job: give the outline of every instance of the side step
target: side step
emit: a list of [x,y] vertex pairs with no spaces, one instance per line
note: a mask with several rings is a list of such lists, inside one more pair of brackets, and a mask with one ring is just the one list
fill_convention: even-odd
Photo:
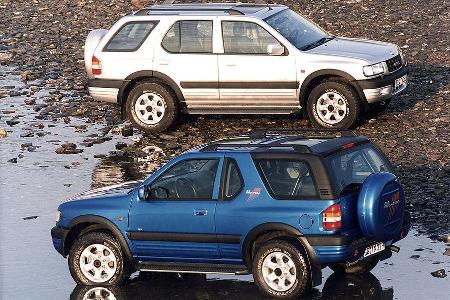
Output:
[[242,265],[213,264],[186,263],[159,262],[140,262],[138,265],[138,271],[161,272],[190,273],[217,274],[224,274],[245,275],[249,274],[249,273],[246,267]]

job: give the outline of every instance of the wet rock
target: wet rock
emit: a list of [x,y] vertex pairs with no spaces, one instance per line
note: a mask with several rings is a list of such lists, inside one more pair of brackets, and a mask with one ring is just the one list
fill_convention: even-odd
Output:
[[173,135],[165,134],[160,134],[159,137],[160,138],[164,140],[167,140],[168,141],[176,139],[177,137]]
[[117,143],[116,143],[115,147],[117,150],[121,150],[127,147],[128,146],[127,143],[123,142],[119,142]]
[[17,163],[18,162],[18,158],[11,158],[13,159],[9,159],[8,162],[11,163]]
[[77,145],[73,143],[65,143],[56,149],[55,152],[58,154],[78,154],[83,152],[85,150],[81,149],[77,149]]
[[0,138],[6,138],[8,134],[7,135],[7,131],[3,128],[0,127]]
[[25,138],[32,137],[34,136],[34,132],[32,131],[28,131],[19,135],[21,136],[19,137]]
[[431,273],[432,276],[438,278],[445,278],[447,275],[445,270],[443,269],[439,269],[439,270],[432,272]]
[[25,99],[24,102],[26,105],[32,105],[36,104],[36,99],[32,98],[27,98],[29,99]]
[[410,257],[410,258],[415,259],[416,259],[420,258],[420,255],[413,255],[411,256]]
[[450,248],[446,248],[445,252],[442,254],[445,255],[450,256]]
[[6,95],[7,95],[5,90],[0,89],[0,98],[6,97]]
[[16,119],[10,119],[12,120],[7,120],[6,123],[7,125],[11,126],[11,127],[20,123],[20,121]]
[[102,154],[98,154],[94,155],[94,158],[104,158],[108,155]]
[[32,74],[32,71],[28,70],[21,73],[21,80],[23,81],[27,81],[32,80],[33,77],[32,76],[33,72]]
[[15,90],[9,92],[9,96],[12,97],[20,96],[21,94],[19,91]]
[[24,217],[21,219],[26,220],[31,220],[36,219],[40,216],[27,216],[29,217]]
[[8,62],[12,59],[13,55],[13,54],[5,52],[0,52],[0,62]]

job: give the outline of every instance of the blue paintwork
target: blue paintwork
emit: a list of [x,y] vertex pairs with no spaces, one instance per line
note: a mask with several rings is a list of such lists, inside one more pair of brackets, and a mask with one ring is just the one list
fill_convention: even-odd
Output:
[[[251,230],[262,224],[273,223],[288,225],[306,236],[323,236],[338,235],[346,237],[351,241],[363,237],[358,220],[358,214],[362,214],[369,227],[363,227],[364,232],[370,233],[370,224],[384,220],[365,215],[366,207],[357,205],[361,202],[354,194],[331,200],[310,199],[302,200],[275,200],[268,193],[257,171],[249,151],[233,151],[199,152],[194,150],[184,153],[169,162],[142,183],[134,183],[134,188],[130,190],[130,186],[99,190],[80,195],[74,200],[61,204],[59,209],[62,213],[62,220],[56,225],[61,228],[70,228],[70,223],[80,216],[100,216],[112,222],[120,231],[128,245],[135,261],[162,261],[237,264],[243,264],[243,248],[245,240]],[[213,199],[205,201],[193,201],[188,199],[181,201],[165,200],[141,200],[138,196],[138,187],[150,184],[171,166],[182,160],[193,158],[216,158],[220,160],[214,186]],[[212,243],[129,240],[126,232],[164,232],[240,236],[240,244],[224,243]],[[220,179],[224,158],[233,158],[237,163],[244,179],[244,188],[234,199],[223,201],[219,199]],[[391,195],[399,185],[392,184],[392,176],[384,174],[378,175],[374,174],[367,179],[362,188],[361,194],[365,195],[364,206],[373,205],[377,195],[386,194]],[[350,246],[313,246],[320,263],[342,262],[359,258],[354,255]],[[334,203],[341,203],[343,225],[342,229],[333,231],[323,231],[321,213]],[[383,238],[389,230],[389,238],[380,239],[389,244],[406,236],[409,227],[400,233],[398,229],[386,228]],[[207,210],[207,216],[194,216],[194,210]],[[53,242],[56,249],[61,252],[60,240],[54,238]],[[379,241],[379,233],[375,233],[373,241]],[[403,190],[401,199],[404,203]],[[403,212],[403,206],[398,210]]]

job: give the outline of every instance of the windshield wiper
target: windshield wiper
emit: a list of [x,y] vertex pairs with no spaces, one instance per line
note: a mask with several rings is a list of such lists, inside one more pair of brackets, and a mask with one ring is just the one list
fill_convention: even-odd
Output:
[[334,39],[336,37],[332,36],[326,36],[328,37],[324,37],[312,43],[305,46],[300,49],[301,50],[303,51],[312,49],[317,47],[323,44],[324,44],[329,41]]

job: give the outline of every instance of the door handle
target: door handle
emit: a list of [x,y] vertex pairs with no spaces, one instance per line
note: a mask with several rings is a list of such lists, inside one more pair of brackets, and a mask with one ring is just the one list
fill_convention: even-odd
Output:
[[205,209],[195,209],[194,212],[194,216],[206,216],[207,214],[207,210]]
[[169,65],[170,64],[170,60],[160,60],[159,63],[161,65]]

